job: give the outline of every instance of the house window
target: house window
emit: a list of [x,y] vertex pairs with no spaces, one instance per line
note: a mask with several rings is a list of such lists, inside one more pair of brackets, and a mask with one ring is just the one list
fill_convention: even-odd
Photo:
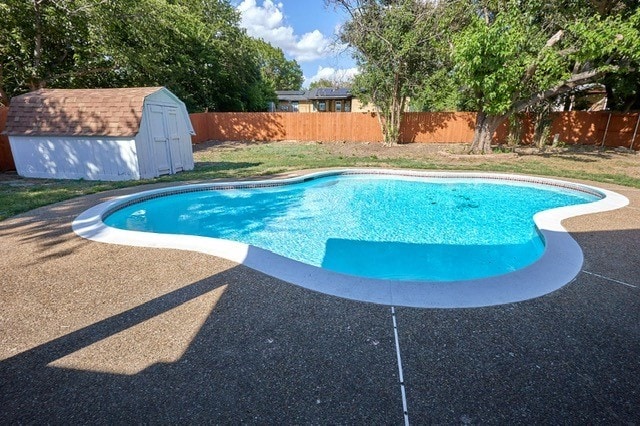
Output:
[[350,112],[351,110],[351,105],[349,101],[345,101],[345,105],[344,110],[346,112]]
[[299,102],[297,101],[293,101],[291,104],[292,111],[294,112],[298,112],[299,110]]
[[342,102],[340,101],[336,101],[335,104],[335,112],[342,112]]
[[324,101],[320,101],[318,104],[318,110],[321,111],[326,111],[326,102]]

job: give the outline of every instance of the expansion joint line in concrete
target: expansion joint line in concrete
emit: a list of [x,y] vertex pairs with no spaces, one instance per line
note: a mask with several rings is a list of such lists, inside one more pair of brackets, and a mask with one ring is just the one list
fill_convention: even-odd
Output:
[[409,421],[406,394],[401,355],[399,341],[397,321],[395,309],[392,305],[391,310],[393,325],[395,342],[397,359],[399,375],[399,379],[401,390],[403,408],[404,422],[405,426],[409,426]]
[[638,286],[631,284],[618,280],[611,278],[595,273],[584,270],[581,271],[584,273],[590,275],[609,281],[619,284],[627,286],[633,288],[638,288]]

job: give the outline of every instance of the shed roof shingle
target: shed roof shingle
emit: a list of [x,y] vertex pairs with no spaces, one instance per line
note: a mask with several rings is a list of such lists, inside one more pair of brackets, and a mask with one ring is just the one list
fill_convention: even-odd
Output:
[[7,118],[5,130],[7,135],[39,136],[48,135],[96,136],[109,136],[113,137],[134,136],[138,133],[142,114],[143,105],[145,97],[163,88],[161,87],[143,87],[140,88],[90,89],[42,89],[12,98]]

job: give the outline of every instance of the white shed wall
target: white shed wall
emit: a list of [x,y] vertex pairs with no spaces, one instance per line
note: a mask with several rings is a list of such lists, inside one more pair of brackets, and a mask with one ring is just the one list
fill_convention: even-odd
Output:
[[140,179],[135,140],[101,137],[43,136],[39,137],[17,136],[9,136],[10,143],[18,174],[25,177],[68,179],[107,180],[112,181]]
[[136,136],[134,141],[138,158],[138,166],[139,174],[141,179],[151,179],[159,176],[155,163],[153,153],[153,144],[149,134],[147,120],[148,122],[147,114],[143,113],[140,125],[139,133]]

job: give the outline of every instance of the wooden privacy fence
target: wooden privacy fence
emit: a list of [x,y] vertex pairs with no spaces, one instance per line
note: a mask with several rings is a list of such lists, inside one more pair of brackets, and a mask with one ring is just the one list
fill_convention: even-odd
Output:
[[[552,139],[557,134],[560,141],[570,144],[580,144],[613,147],[621,147],[632,148],[636,150],[640,149],[640,113],[630,113],[572,111],[551,113],[551,126],[549,138]],[[525,116],[521,118],[522,130],[522,143],[527,144],[532,143],[534,132],[534,122],[530,116]],[[505,140],[508,132],[508,126],[504,125],[496,133],[494,140],[501,142]]]
[[[381,142],[383,138],[377,116],[373,113],[197,113],[190,116],[196,135],[191,141],[198,143],[210,140],[232,140],[275,141],[286,140],[338,142],[342,141],[357,142]],[[407,113],[404,118],[401,133],[402,142],[461,143],[472,141],[475,118],[475,113]]]
[[[334,142],[339,141],[366,142],[382,142],[382,135],[376,114],[370,113],[198,113],[190,115],[196,134],[191,141],[198,143],[210,140],[232,140],[275,141],[286,140]],[[640,149],[640,113],[618,113],[573,111],[553,113],[550,138],[557,134],[562,142],[572,144],[585,144]],[[476,113],[467,112],[444,112],[426,113],[405,113],[401,128],[401,141],[423,143],[470,143],[473,138]],[[522,119],[522,143],[531,143],[533,136],[533,120],[525,115]],[[508,127],[505,123],[496,133],[494,141],[503,143],[506,139]]]
[[8,138],[6,135],[1,135],[5,127],[8,110],[8,108],[4,107],[0,107],[0,171],[4,171],[15,170],[15,165],[12,154]]
[[[193,144],[211,140],[232,140],[275,141],[286,140],[338,142],[342,141],[361,142],[381,142],[383,137],[375,113],[198,113],[190,115],[196,135],[192,139]],[[560,141],[571,144],[584,144],[600,146],[640,149],[640,113],[619,113],[574,111],[553,113],[550,138],[557,134]],[[439,112],[435,113],[405,113],[401,128],[401,141],[423,143],[471,143],[473,136],[476,113],[466,112]],[[0,135],[0,171],[16,170],[7,136]],[[522,119],[522,143],[531,143],[533,136],[533,120],[525,115]],[[507,125],[503,125],[496,133],[494,141],[505,142],[508,131]],[[0,133],[4,130],[8,109],[0,106]]]
[[379,125],[375,115],[360,113],[200,113],[191,115],[191,119],[196,135],[192,140],[197,143],[209,140],[242,140],[265,141],[293,140],[306,141],[349,141],[360,142],[381,140],[381,134]]

